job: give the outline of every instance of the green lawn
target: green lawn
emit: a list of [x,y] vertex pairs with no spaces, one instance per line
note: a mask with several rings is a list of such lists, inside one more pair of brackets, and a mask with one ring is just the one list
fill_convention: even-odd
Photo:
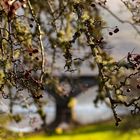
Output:
[[140,135],[136,134],[138,135],[130,133],[120,134],[122,135],[112,132],[113,131],[108,131],[106,132],[99,132],[86,134],[70,135],[54,136],[48,137],[44,135],[35,136],[27,138],[23,138],[22,140],[138,140],[140,139]]
[[107,124],[109,123],[105,124],[102,124],[86,126],[78,128],[75,129],[70,132],[65,133],[61,135],[46,136],[45,134],[34,134],[31,136],[27,136],[23,138],[19,139],[22,140],[140,140],[140,133],[137,133],[139,132],[135,130],[131,131],[123,132],[121,131],[117,128],[111,124]]

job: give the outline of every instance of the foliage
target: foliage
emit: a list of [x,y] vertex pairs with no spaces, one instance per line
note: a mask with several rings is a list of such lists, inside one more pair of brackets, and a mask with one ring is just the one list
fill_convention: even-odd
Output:
[[[140,112],[140,106],[139,104],[140,96],[137,95],[130,98],[124,92],[126,87],[129,86],[128,82],[136,76],[139,78],[140,70],[140,54],[129,52],[125,60],[117,62],[106,50],[106,42],[105,38],[106,34],[103,34],[104,30],[112,29],[107,34],[111,36],[119,32],[119,28],[115,25],[113,29],[111,27],[107,27],[106,22],[102,17],[100,13],[100,8],[105,9],[118,20],[123,23],[127,22],[139,33],[137,26],[139,25],[139,10],[136,10],[139,5],[138,0],[135,5],[133,2],[126,1],[122,1],[130,11],[132,14],[132,22],[124,21],[120,19],[106,7],[107,1],[77,0],[59,0],[61,1],[54,0],[50,1],[22,0],[0,0],[0,52],[0,90],[3,97],[10,100],[10,112],[12,115],[12,108],[14,104],[18,104],[28,108],[31,104],[35,104],[38,109],[37,111],[43,122],[42,128],[46,130],[46,114],[42,111],[43,104],[41,101],[43,94],[42,90],[46,89],[62,96],[64,91],[58,79],[54,74],[54,66],[57,54],[58,54],[65,59],[64,69],[68,72],[74,72],[79,69],[83,62],[91,62],[90,68],[94,70],[94,66],[98,68],[99,94],[94,102],[96,103],[101,100],[109,99],[111,109],[112,109],[117,126],[121,120],[117,114],[116,110],[115,110],[118,104],[122,104],[128,107],[133,105],[132,114],[136,114]],[[75,52],[75,48],[89,50],[88,55],[86,52],[82,57],[77,53]],[[135,88],[140,89],[140,82],[137,78],[137,83]],[[49,65],[49,55],[52,55],[52,61]],[[127,88],[128,94],[132,89]],[[47,46],[44,45],[45,40],[47,40]],[[47,51],[49,47],[52,54]],[[129,71],[128,75],[123,74]],[[40,17],[46,18],[45,21]],[[23,91],[28,93],[26,96]],[[28,101],[29,98],[33,100]]]

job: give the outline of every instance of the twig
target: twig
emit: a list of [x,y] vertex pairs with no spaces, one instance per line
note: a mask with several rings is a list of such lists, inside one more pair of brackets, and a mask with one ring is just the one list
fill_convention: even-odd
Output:
[[39,39],[41,52],[42,60],[42,70],[40,78],[41,83],[42,82],[44,73],[45,71],[45,60],[44,47],[42,40],[41,25],[40,27],[39,21],[38,21],[33,9],[31,4],[30,1],[30,0],[27,1],[29,7],[30,13],[31,11],[32,16],[34,19],[37,25],[37,29],[39,34]]
[[140,35],[140,31],[135,24],[127,20],[123,20],[120,18],[109,9],[106,7],[102,5],[99,5],[108,12],[121,23],[124,24],[126,23],[131,25],[136,32]]

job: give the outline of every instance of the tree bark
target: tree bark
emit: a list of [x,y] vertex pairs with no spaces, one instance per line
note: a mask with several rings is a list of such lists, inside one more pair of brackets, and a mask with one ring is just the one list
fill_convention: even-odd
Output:
[[68,98],[66,99],[56,100],[56,105],[55,120],[51,123],[49,124],[49,128],[50,130],[54,130],[57,126],[63,122],[68,123],[66,124],[70,124],[72,121],[72,114],[71,109],[68,105],[70,98]]

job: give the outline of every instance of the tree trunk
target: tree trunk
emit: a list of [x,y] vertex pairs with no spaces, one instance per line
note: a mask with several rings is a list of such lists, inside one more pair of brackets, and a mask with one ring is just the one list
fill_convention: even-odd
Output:
[[77,125],[77,122],[73,120],[73,113],[71,109],[68,105],[70,99],[77,96],[88,89],[96,85],[97,85],[97,81],[96,76],[85,76],[75,77],[61,76],[60,79],[61,82],[67,81],[71,88],[71,90],[68,94],[68,97],[63,97],[56,93],[51,89],[47,89],[48,94],[49,94],[54,97],[56,105],[55,120],[51,123],[48,126],[50,130],[54,130],[57,126],[63,122],[65,122],[69,124],[72,123],[76,123]]
[[72,121],[72,114],[71,109],[68,105],[70,99],[62,99],[58,101],[56,99],[56,105],[55,120],[49,125],[49,129],[52,130],[54,130],[57,126],[63,122],[68,123],[66,124],[70,124]]

